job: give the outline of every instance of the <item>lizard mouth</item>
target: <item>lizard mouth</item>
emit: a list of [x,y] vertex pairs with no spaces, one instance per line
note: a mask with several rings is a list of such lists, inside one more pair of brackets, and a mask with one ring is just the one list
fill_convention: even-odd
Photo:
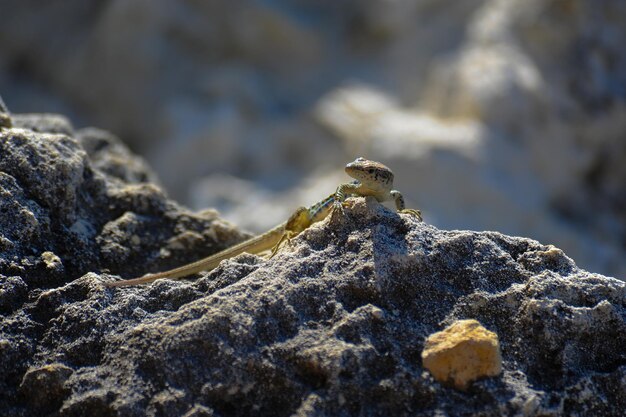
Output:
[[354,160],[354,161],[347,164],[346,164],[345,168],[346,172],[350,172],[347,170],[352,170],[357,164],[362,163],[366,161],[366,159],[362,157],[359,157]]

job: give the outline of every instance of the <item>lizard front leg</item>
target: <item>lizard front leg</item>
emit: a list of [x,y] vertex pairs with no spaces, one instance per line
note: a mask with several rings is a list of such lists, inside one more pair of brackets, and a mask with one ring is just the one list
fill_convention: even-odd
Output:
[[338,186],[334,195],[333,212],[339,211],[343,215],[343,209],[346,198],[351,195],[358,194],[358,190],[360,189],[361,185],[358,181],[355,181],[351,183],[345,183]]
[[419,221],[423,221],[421,211],[416,209],[406,209],[405,204],[404,198],[401,193],[397,190],[391,190],[390,193],[391,197],[394,199],[396,207],[398,212],[413,215],[417,217]]
[[271,249],[271,253],[268,259],[271,259],[278,251],[281,246],[285,241],[290,242],[291,238],[296,236],[312,224],[312,222],[309,209],[302,206],[297,209],[289,218],[285,224],[284,232],[277,244]]

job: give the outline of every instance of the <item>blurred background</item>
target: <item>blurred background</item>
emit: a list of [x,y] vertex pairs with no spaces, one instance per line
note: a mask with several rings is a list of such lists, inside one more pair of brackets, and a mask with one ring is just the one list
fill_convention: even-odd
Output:
[[262,231],[286,219],[295,207],[314,203],[348,179],[341,167],[359,155],[383,162],[396,172],[396,187],[406,195],[409,206],[422,209],[426,221],[444,229],[494,230],[533,238],[560,247],[583,268],[624,279],[626,275],[626,1],[616,0],[268,0],[264,1],[156,0],[0,0],[0,93],[14,113],[51,112],[66,115],[76,128],[93,125],[113,132],[149,162],[172,197],[193,208],[216,207],[230,220],[249,230]]

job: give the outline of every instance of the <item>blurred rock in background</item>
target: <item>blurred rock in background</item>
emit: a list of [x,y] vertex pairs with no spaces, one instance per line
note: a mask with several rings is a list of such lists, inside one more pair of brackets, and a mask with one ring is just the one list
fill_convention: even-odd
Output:
[[395,171],[397,184],[413,207],[421,207],[427,221],[444,228],[488,229],[530,237],[561,247],[583,268],[621,278],[626,277],[626,23],[626,3],[608,0],[479,0],[462,2],[422,0],[320,2],[309,0],[207,2],[72,0],[49,2],[0,0],[0,92],[12,112],[57,112],[69,116],[76,125],[94,125],[115,132],[149,160],[172,195],[196,208],[213,206],[244,227],[259,231],[284,220],[297,205],[311,204],[346,179],[341,166],[359,155],[382,161]]

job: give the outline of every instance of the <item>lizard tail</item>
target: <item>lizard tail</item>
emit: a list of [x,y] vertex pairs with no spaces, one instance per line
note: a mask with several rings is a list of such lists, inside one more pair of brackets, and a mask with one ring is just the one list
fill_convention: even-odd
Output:
[[118,287],[151,283],[156,280],[164,278],[176,279],[181,278],[204,271],[210,271],[218,266],[221,261],[231,258],[244,252],[253,253],[259,253],[272,248],[276,245],[285,233],[285,222],[264,234],[250,239],[216,254],[192,263],[166,271],[141,277],[125,280],[105,283],[105,287]]
[[119,281],[112,282],[108,282],[104,283],[104,287],[119,287],[126,286],[143,284],[150,283],[160,278],[159,274],[151,274],[142,277],[131,279]]
[[119,287],[151,283],[161,278],[179,279],[203,271],[210,271],[218,266],[219,263],[223,260],[233,256],[229,250],[218,253],[218,254],[184,266],[166,271],[153,274],[149,274],[141,277],[120,281],[108,282],[104,284],[107,287]]

